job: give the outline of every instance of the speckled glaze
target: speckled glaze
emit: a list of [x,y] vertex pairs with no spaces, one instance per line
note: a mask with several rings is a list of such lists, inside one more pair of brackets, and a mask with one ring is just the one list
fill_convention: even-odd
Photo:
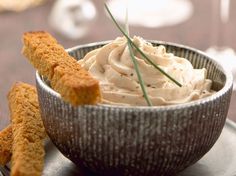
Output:
[[[172,52],[176,55],[189,59],[196,69],[204,67],[208,69],[208,77],[214,81],[212,88],[219,91],[212,96],[185,104],[157,107],[128,107],[109,105],[89,105],[74,107],[62,100],[59,94],[52,90],[40,75],[36,72],[36,83],[39,96],[39,100],[43,121],[47,132],[52,141],[63,154],[77,165],[88,169],[100,175],[139,175],[143,176],[148,175],[173,175],[199,160],[214,144],[218,138],[224,125],[229,106],[232,88],[232,75],[202,52],[188,47],[171,43],[156,41],[150,41],[155,45],[161,44],[166,46],[168,52]],[[100,47],[107,42],[79,46],[68,50],[69,54],[78,59],[82,58],[87,52],[96,48]]]

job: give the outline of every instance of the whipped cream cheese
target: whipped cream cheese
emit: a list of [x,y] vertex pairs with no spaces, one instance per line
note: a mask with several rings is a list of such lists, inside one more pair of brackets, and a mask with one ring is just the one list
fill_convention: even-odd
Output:
[[[140,53],[134,50],[134,54],[138,64],[140,72],[144,81],[148,95],[154,106],[177,104],[183,103],[202,98],[210,95],[214,93],[211,89],[212,80],[206,79],[207,70],[205,68],[201,69],[194,69],[191,63],[187,59],[175,56],[171,53],[167,53],[164,46],[155,47],[141,38],[135,36],[132,40],[150,59],[180,83],[183,85],[179,87],[146,61],[140,54]],[[119,37],[112,42],[98,49],[91,51],[82,59],[78,61],[81,65],[83,67],[91,73],[100,83],[101,91],[103,99],[103,103],[122,105],[143,106],[147,105],[146,101],[143,96],[143,94],[132,62],[127,44],[127,41],[125,37]]]

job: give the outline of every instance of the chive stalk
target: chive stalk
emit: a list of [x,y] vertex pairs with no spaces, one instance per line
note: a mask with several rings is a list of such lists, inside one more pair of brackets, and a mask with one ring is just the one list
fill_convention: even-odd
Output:
[[177,85],[177,86],[182,87],[182,85],[180,83],[167,73],[161,68],[157,65],[147,56],[146,56],[144,52],[140,49],[136,45],[130,38],[127,34],[120,26],[115,19],[109,9],[107,5],[105,3],[105,7],[112,20],[120,31],[126,38],[129,43],[143,56],[146,60],[164,75]]
[[147,93],[146,90],[145,84],[142,78],[141,74],[139,70],[138,64],[135,58],[133,51],[133,49],[130,42],[128,41],[127,43],[129,50],[130,55],[135,69],[140,85],[143,93],[143,95],[146,101],[149,106],[152,106],[152,102],[151,102]]

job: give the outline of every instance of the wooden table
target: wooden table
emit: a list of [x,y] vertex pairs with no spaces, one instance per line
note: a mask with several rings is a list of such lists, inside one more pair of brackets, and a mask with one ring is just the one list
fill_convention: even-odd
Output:
[[[8,12],[0,13],[0,73],[1,77],[0,82],[0,129],[4,128],[9,122],[9,114],[6,96],[10,87],[14,82],[19,81],[35,84],[35,71],[32,67],[22,55],[21,52],[22,47],[21,38],[23,32],[35,30],[45,30],[54,35],[65,48],[71,47],[80,44],[104,40],[114,39],[116,37],[121,35],[109,19],[105,14],[103,8],[103,2],[93,0],[98,10],[98,16],[90,26],[90,29],[87,35],[80,39],[73,41],[65,38],[54,31],[48,24],[48,16],[54,2],[50,1],[38,7],[30,9],[20,13]],[[212,43],[212,26],[212,15],[211,0],[206,1],[192,0],[194,7],[194,13],[190,19],[178,25],[170,27],[155,28],[135,27],[131,26],[130,28],[131,34],[139,35],[146,39],[170,41],[184,44],[203,50],[209,47]],[[230,107],[228,117],[236,121],[236,94],[234,91],[232,98]],[[229,36],[226,41],[231,46],[236,49],[235,36]],[[229,30],[234,30],[235,23],[231,22],[228,26]],[[236,2],[232,0],[231,9],[236,9]],[[231,16],[236,17],[236,11],[232,10]]]

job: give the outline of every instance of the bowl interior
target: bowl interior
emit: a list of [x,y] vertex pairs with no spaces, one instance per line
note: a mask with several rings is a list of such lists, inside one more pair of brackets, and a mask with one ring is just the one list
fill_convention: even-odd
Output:
[[[212,88],[213,90],[218,91],[223,88],[226,82],[226,75],[222,67],[207,55],[200,51],[189,47],[177,44],[167,42],[157,41],[150,41],[154,46],[163,45],[166,47],[166,51],[175,55],[181,57],[188,59],[192,64],[194,68],[198,69],[202,68],[206,68],[207,70],[207,78],[213,81]],[[89,51],[99,48],[108,43],[109,42],[101,42],[96,44],[84,45],[68,49],[68,53],[76,59],[78,60],[83,58]]]
[[[154,45],[152,46],[157,46],[162,45],[166,47],[166,51],[175,55],[181,57],[188,59],[192,64],[195,69],[206,68],[207,70],[207,78],[213,81],[212,88],[214,90],[218,92],[212,96],[215,96],[215,98],[218,93],[220,96],[219,90],[223,91],[227,91],[232,85],[232,75],[226,70],[218,63],[207,55],[205,53],[193,48],[186,46],[178,44],[168,42],[158,41],[149,41]],[[100,42],[82,45],[67,49],[67,52],[73,57],[77,60],[81,59],[89,52],[93,50],[101,47],[110,42],[111,41],[103,41],[105,42]],[[42,77],[41,77],[43,82],[50,87],[50,82],[46,79]],[[207,99],[209,97],[207,97],[203,99]],[[193,102],[198,101],[197,99]],[[226,90],[221,90],[224,88]],[[174,105],[169,105],[172,106],[176,106]]]

